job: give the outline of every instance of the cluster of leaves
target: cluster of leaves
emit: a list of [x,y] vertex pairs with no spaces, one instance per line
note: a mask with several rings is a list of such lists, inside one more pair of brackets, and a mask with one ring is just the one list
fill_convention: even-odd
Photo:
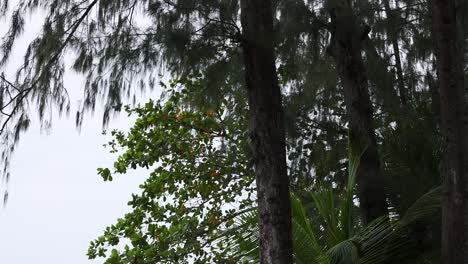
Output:
[[216,235],[233,224],[235,217],[252,207],[254,203],[252,193],[254,176],[249,161],[245,118],[241,115],[231,116],[224,110],[232,107],[232,102],[225,100],[218,109],[211,109],[201,112],[182,107],[184,99],[187,95],[185,89],[180,92],[171,90],[167,100],[151,101],[140,107],[133,109],[127,108],[128,113],[139,116],[134,125],[127,134],[120,131],[111,131],[114,138],[109,144],[111,151],[121,153],[112,170],[105,168],[99,169],[99,174],[106,180],[112,180],[114,174],[125,174],[127,170],[139,167],[148,168],[149,178],[140,186],[141,194],[133,196],[130,203],[133,210],[104,231],[104,235],[91,242],[88,254],[90,258],[107,257],[107,263],[189,263],[189,260],[195,263],[225,262],[236,261],[227,259],[227,249],[223,243],[216,243]]

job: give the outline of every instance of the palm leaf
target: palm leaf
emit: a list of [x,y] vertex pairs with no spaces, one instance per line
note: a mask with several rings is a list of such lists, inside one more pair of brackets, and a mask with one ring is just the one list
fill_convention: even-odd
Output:
[[[295,194],[291,194],[292,224],[292,233],[294,256],[295,263],[303,264],[358,264],[395,263],[417,253],[413,249],[416,243],[407,235],[411,232],[410,225],[431,215],[440,209],[441,195],[441,188],[437,187],[419,198],[407,211],[400,221],[393,220],[386,216],[381,217],[373,221],[364,227],[357,226],[358,221],[353,213],[356,176],[360,158],[363,152],[358,155],[354,155],[354,151],[350,146],[349,156],[348,183],[343,196],[336,195],[332,187],[320,183],[316,184],[315,189],[311,196],[318,213],[318,221],[312,223],[306,214],[304,207],[300,200]],[[234,226],[220,235],[226,241],[230,242],[232,255],[242,263],[258,263],[258,249],[259,233],[257,225],[257,213],[253,209],[239,216]],[[338,202],[334,201],[338,196]]]
[[306,215],[305,210],[302,204],[296,195],[291,194],[292,222],[292,234],[294,255],[294,259],[295,263],[311,263],[324,264],[328,263],[326,256],[317,241],[315,233],[310,224],[310,222]]
[[400,221],[400,226],[407,226],[417,221],[432,215],[441,209],[442,187],[438,186],[428,192],[422,196],[415,202],[410,206],[405,214]]

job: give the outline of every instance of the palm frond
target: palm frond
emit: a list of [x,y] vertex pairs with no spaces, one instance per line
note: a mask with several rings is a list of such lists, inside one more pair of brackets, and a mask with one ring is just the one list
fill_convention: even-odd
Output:
[[422,196],[411,205],[400,221],[400,226],[407,226],[417,221],[432,215],[441,209],[442,190],[442,186],[438,186],[428,192]]
[[302,204],[295,194],[291,194],[292,222],[292,236],[293,240],[294,260],[297,263],[311,263],[324,264],[329,263],[326,256],[323,251],[318,242],[309,220],[306,215],[305,210]]
[[323,221],[323,225],[324,233],[320,240],[324,240],[328,245],[334,245],[346,239],[343,232],[342,228],[342,224],[339,217],[340,213],[335,205],[335,194],[332,187],[319,184],[317,184],[317,190],[310,194],[313,200],[314,205],[317,209],[319,213],[319,217]]
[[[295,194],[291,194],[293,253],[295,263],[302,264],[352,264],[399,263],[406,258],[419,254],[414,250],[416,243],[410,236],[411,224],[430,216],[440,209],[441,199],[441,187],[437,187],[419,198],[407,211],[400,220],[392,219],[388,216],[383,216],[373,221],[364,227],[360,226],[353,211],[354,207],[354,194],[357,169],[361,155],[356,155],[350,150],[347,187],[343,195],[337,195],[331,186],[319,183],[315,187],[315,191],[310,194],[318,213],[318,221],[311,222],[301,201]],[[220,238],[230,243],[232,256],[242,263],[257,263],[259,258],[258,243],[259,232],[257,224],[258,217],[255,208],[240,215],[233,226],[220,235]]]
[[350,239],[341,242],[329,249],[327,252],[331,264],[351,264],[356,263],[359,259],[359,245],[354,240]]
[[356,182],[357,173],[360,161],[360,159],[363,154],[365,149],[359,154],[354,154],[354,150],[352,149],[351,144],[349,144],[350,148],[349,152],[348,165],[348,179],[347,186],[345,192],[345,196],[340,209],[341,211],[341,222],[345,239],[351,237],[354,233],[354,217],[353,213],[354,201],[354,193]]

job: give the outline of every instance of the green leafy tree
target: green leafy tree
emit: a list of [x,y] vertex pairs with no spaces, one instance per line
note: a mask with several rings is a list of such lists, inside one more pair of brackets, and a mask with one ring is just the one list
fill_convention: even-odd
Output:
[[[403,215],[420,196],[440,183],[440,163],[444,145],[439,124],[441,116],[440,106],[441,98],[438,90],[439,74],[436,69],[432,30],[432,1],[386,0],[376,1],[272,0],[273,18],[272,43],[283,100],[288,172],[291,189],[302,199],[317,181],[331,184],[343,192],[347,185],[347,152],[348,130],[353,128],[349,115],[349,98],[344,93],[344,84],[336,59],[327,53],[336,30],[346,33],[340,37],[350,36],[347,27],[371,30],[362,39],[352,35],[358,41],[360,62],[348,64],[361,68],[359,75],[369,79],[360,88],[367,86],[368,98],[364,104],[373,108],[372,122],[375,138],[375,150],[370,158],[381,164],[385,187],[385,201],[390,215]],[[20,0],[16,2],[2,0],[1,13],[10,19],[10,26],[2,41],[0,52],[1,67],[6,67],[16,41],[28,24],[27,17],[40,8],[46,13],[41,34],[31,42],[22,65],[15,76],[2,75],[0,88],[1,132],[3,146],[2,165],[7,166],[11,151],[22,133],[29,127],[29,109],[38,110],[44,125],[49,125],[48,110],[54,107],[60,112],[67,112],[68,101],[62,79],[69,65],[65,64],[65,58],[70,59],[72,68],[85,76],[87,81],[83,89],[83,103],[76,115],[77,125],[83,122],[86,111],[93,111],[102,97],[105,111],[104,122],[137,90],[157,86],[160,73],[165,73],[185,83],[192,82],[179,108],[202,113],[210,109],[219,109],[219,105],[227,99],[233,118],[245,118],[246,112],[243,49],[243,36],[239,1],[223,0],[166,0],[120,1],[98,0],[77,1],[71,0]],[[440,227],[435,227],[435,219],[427,219],[418,224],[418,230],[409,235],[437,246],[430,238],[438,236]],[[329,3],[342,3],[352,18],[341,27],[332,21]],[[459,5],[457,9],[457,29],[462,43],[467,37],[466,17],[468,5]],[[246,147],[244,156],[254,157]],[[242,125],[243,135],[247,134],[247,125]]]
[[[105,121],[121,106],[125,98],[141,87],[152,87],[158,83],[158,73],[166,71],[176,78],[196,74],[201,75],[199,89],[191,91],[190,102],[193,107],[208,105],[214,106],[223,98],[235,98],[235,91],[244,87],[240,7],[238,1],[176,1],[172,0],[118,1],[42,1],[22,0],[17,2],[3,1],[2,12],[11,18],[9,30],[4,37],[1,52],[3,66],[6,66],[16,41],[28,24],[27,15],[41,8],[46,14],[43,29],[38,37],[31,42],[23,64],[15,77],[5,76],[1,92],[4,131],[0,134],[10,147],[29,125],[29,113],[24,106],[29,102],[35,102],[44,122],[49,121],[46,110],[55,105],[59,111],[68,111],[68,102],[62,78],[67,67],[64,63],[65,53],[71,60],[73,69],[86,76],[83,104],[76,116],[77,124],[82,122],[86,111],[91,111],[96,107],[98,98],[103,98]],[[433,143],[438,136],[434,131],[436,116],[437,93],[434,87],[436,76],[431,57],[432,51],[428,5],[423,2],[390,1],[394,18],[386,20],[384,2],[354,1],[353,7],[359,23],[365,21],[371,31],[363,43],[364,63],[368,71],[370,98],[373,105],[377,146],[385,160],[392,161],[383,164],[391,207],[402,212],[420,195],[438,182],[438,147]],[[335,182],[343,187],[346,177],[344,173],[348,122],[343,96],[333,60],[325,52],[330,43],[329,13],[324,1],[274,0],[273,43],[284,100],[287,143],[290,160],[289,172],[292,186],[297,191],[311,184],[315,177]],[[402,29],[398,35],[402,62],[403,79],[392,73],[395,69],[390,41],[396,37],[388,32],[388,28]],[[399,118],[397,82],[405,84],[408,117]],[[392,122],[404,120],[405,125],[398,125],[398,130],[393,129]],[[417,65],[424,65],[424,71],[420,71]],[[3,155],[5,166],[9,155]],[[425,174],[424,182],[417,178]]]
[[191,263],[208,263],[213,262],[234,263],[235,259],[230,259],[226,253],[228,249],[223,244],[215,243],[217,233],[233,224],[236,216],[251,208],[255,200],[254,184],[248,149],[245,117],[237,114],[246,107],[228,100],[219,103],[219,108],[213,109],[209,108],[202,112],[181,106],[187,98],[186,89],[180,92],[171,90],[167,99],[155,102],[151,101],[143,106],[126,110],[131,114],[137,115],[138,119],[128,133],[113,131],[114,140],[109,143],[110,150],[121,154],[112,169],[105,168],[99,169],[99,174],[106,180],[112,180],[115,174],[123,174],[130,169],[140,167],[147,168],[148,177],[141,187],[141,194],[134,195],[129,203],[132,207],[132,211],[106,229],[103,235],[91,243],[88,253],[89,258],[107,257],[106,263]]

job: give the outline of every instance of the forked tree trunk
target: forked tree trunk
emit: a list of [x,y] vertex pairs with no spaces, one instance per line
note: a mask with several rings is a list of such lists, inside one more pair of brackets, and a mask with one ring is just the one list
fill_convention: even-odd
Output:
[[273,29],[272,6],[270,0],[241,0],[241,18],[243,34],[243,48],[246,80],[250,112],[250,126],[253,149],[256,179],[259,216],[260,242],[260,264],[292,264],[291,213],[289,191],[289,183],[287,174],[285,144],[285,132],[282,107],[281,91],[278,82],[273,47]]
[[443,168],[442,172],[443,182],[442,215],[442,259],[444,264],[463,263],[464,259],[464,243],[465,239],[464,224],[464,215],[465,163],[465,152],[464,107],[465,101],[463,84],[464,84],[462,57],[457,42],[456,12],[454,0],[433,0],[432,12],[433,18],[433,32],[439,77],[439,89],[441,109],[441,127],[445,145],[443,157]]
[[347,110],[349,125],[349,133],[350,141],[353,147],[358,148],[364,151],[359,164],[357,175],[357,189],[363,221],[367,223],[383,215],[388,213],[386,198],[384,187],[385,182],[383,176],[376,141],[373,122],[373,112],[368,89],[368,80],[365,68],[361,54],[362,49],[361,46],[363,38],[368,32],[360,26],[353,12],[350,1],[346,0],[329,0],[327,7],[331,16],[332,22],[332,36],[329,50],[335,61],[337,72],[340,78],[344,91],[344,98]]

